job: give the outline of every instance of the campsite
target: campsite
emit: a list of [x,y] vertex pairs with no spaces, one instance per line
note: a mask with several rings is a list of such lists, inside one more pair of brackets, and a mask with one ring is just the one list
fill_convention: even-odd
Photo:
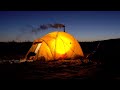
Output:
[[60,11],[0,11],[0,69],[0,80],[24,80],[51,80],[55,79],[60,80],[77,80],[107,80],[120,79],[120,50],[120,12],[118,11]]
[[[0,51],[1,49],[0,56],[1,62],[5,62],[0,64],[0,79],[13,79],[17,80],[26,79],[36,79],[40,80],[49,79],[79,79],[77,80],[85,79],[100,80],[119,79],[120,72],[119,71],[120,66],[119,65],[120,61],[119,60],[119,53],[118,53],[114,53],[120,50],[120,43],[120,39],[112,39],[110,40],[98,41],[94,42],[79,42],[84,53],[84,55],[86,55],[92,51],[94,51],[95,48],[98,44],[100,42],[101,45],[100,45],[98,50],[96,52],[92,57],[91,60],[93,62],[86,63],[80,64],[82,63],[77,63],[72,60],[71,62],[65,61],[67,62],[62,61],[62,60],[58,63],[57,61],[47,62],[35,61],[37,62],[31,62],[17,63],[17,60],[24,57],[25,55],[29,50],[33,43],[34,42],[1,42],[0,45]],[[10,63],[10,61],[15,61],[12,63]],[[110,52],[115,52],[113,53]],[[7,61],[2,61],[5,60]],[[16,64],[15,62],[16,59]]]

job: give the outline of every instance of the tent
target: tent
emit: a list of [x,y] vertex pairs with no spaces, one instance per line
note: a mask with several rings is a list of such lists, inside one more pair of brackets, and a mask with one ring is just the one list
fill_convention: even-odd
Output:
[[31,47],[27,53],[25,57],[26,60],[31,60],[29,59],[36,60],[43,60],[47,61],[52,60],[64,60],[77,59],[84,56],[82,49],[80,45],[74,37],[66,32],[58,31],[53,32],[49,33],[42,37],[35,40],[34,41]]

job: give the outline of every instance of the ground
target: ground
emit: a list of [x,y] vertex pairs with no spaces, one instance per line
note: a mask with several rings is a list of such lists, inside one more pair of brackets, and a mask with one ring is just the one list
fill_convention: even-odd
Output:
[[[1,42],[0,45],[0,80],[3,79],[18,79],[16,80],[23,79],[46,79],[44,80],[49,79],[75,79],[82,80],[80,79],[104,80],[108,80],[115,79],[119,80],[120,78],[120,57],[119,59],[120,53],[119,55],[120,47],[120,39],[115,39],[111,40],[100,41],[92,42],[80,42],[80,44],[83,50],[84,55],[86,56],[95,50],[97,51],[89,58],[92,62],[84,61],[84,63],[74,63],[62,62],[60,63],[52,62],[48,64],[49,63],[33,62],[34,63],[30,62],[17,63],[19,60],[24,57],[31,46],[32,44],[32,42],[19,43],[13,42]],[[96,50],[97,45],[100,42],[100,44],[99,48]],[[5,60],[5,63],[1,63],[4,62]],[[11,60],[10,61],[10,62],[7,61]],[[15,61],[16,63],[14,63]]]
[[[82,65],[80,61],[80,63],[74,61],[70,62],[67,61],[67,62],[62,61],[58,62],[59,61],[49,62],[42,62],[36,61],[38,62],[28,62],[12,64],[1,64],[0,67],[1,67],[0,70],[1,75],[0,76],[1,79],[13,79],[17,80],[30,79],[38,79],[42,80],[46,79],[44,80],[53,79],[97,79],[97,74],[98,70],[99,72],[101,71],[100,66],[100,64],[92,63],[93,62],[86,63],[82,63]],[[99,76],[98,79],[100,78]]]

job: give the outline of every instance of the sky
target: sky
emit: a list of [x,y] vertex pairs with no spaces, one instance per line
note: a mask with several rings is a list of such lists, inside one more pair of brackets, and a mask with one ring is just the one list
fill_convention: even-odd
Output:
[[90,41],[105,40],[109,39],[120,38],[120,11],[0,11],[0,42],[2,41],[6,42],[7,41],[32,41],[43,36],[48,33],[54,31],[63,31],[63,29],[61,28],[57,29],[53,28],[45,29],[47,30],[42,30],[36,33],[31,33],[32,27],[36,28],[43,24],[49,24],[60,23],[65,25],[65,31],[72,35],[79,41]]

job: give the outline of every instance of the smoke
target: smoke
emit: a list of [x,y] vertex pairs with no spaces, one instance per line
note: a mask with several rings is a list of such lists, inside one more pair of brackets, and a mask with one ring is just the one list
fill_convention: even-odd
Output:
[[41,25],[40,24],[40,29],[43,29],[44,30],[49,28],[48,25],[43,25],[45,24]]
[[50,24],[51,27],[56,28],[62,28],[66,26],[62,24],[57,24],[59,23],[55,24],[52,24],[54,25]]
[[50,28],[65,28],[65,25],[57,23],[55,24],[47,24],[39,25],[39,27],[38,28],[34,28],[33,27],[32,32],[37,32],[49,29]]
[[[34,37],[32,36],[36,34],[37,33],[31,31],[35,29],[36,28],[32,26],[34,25],[26,25],[26,26],[21,28],[21,29],[18,30],[18,35],[16,37],[16,41],[18,41],[18,42],[22,40],[29,40],[29,39]],[[28,37],[30,38],[25,38]]]
[[38,32],[42,32],[49,29],[49,28],[53,28],[57,29],[60,28],[64,28],[65,30],[65,25],[64,24],[56,23],[54,24],[46,24],[38,25],[38,27],[34,27],[33,25],[26,25],[26,27],[25,27],[21,29],[20,28],[19,34],[20,35],[16,36],[16,40],[19,41],[22,37],[23,39],[25,35],[25,38],[28,34],[32,39],[34,35],[36,36]]

